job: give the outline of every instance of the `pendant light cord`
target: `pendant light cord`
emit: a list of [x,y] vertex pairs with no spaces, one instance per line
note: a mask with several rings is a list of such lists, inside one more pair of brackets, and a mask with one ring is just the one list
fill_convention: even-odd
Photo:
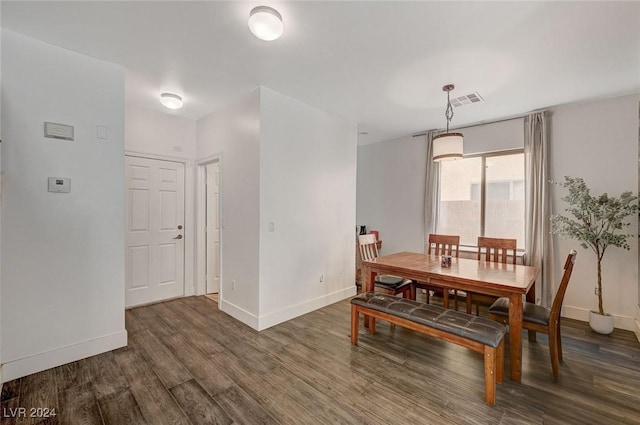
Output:
[[454,114],[452,106],[450,102],[450,91],[447,91],[447,107],[445,113],[445,117],[447,121],[446,130],[447,134],[449,131],[449,126],[450,122],[452,119]]

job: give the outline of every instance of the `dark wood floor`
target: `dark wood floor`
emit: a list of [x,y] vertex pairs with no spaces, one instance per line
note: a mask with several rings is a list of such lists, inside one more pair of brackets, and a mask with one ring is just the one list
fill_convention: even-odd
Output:
[[204,297],[191,297],[126,311],[129,346],[7,383],[2,387],[2,412],[5,417],[16,408],[57,408],[55,418],[2,418],[2,424],[305,424],[640,424],[640,345],[631,332],[617,330],[610,337],[593,334],[584,323],[568,320],[563,321],[564,359],[559,383],[553,383],[546,336],[539,334],[537,343],[523,342],[523,383],[517,384],[507,380],[497,387],[497,406],[485,405],[482,356],[469,350],[379,322],[375,336],[360,332],[359,347],[350,346],[349,303],[344,301],[258,333],[217,310],[216,303]]

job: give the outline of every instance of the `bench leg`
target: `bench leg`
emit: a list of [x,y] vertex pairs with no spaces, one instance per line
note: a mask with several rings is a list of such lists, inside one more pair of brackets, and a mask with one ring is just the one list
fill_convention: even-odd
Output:
[[496,375],[496,370],[497,356],[496,349],[489,346],[485,346],[484,353],[485,387],[485,399],[487,404],[493,406],[495,403]]
[[376,319],[373,317],[369,317],[369,332],[370,334],[374,334],[375,333]]
[[359,324],[359,313],[356,305],[352,305],[351,308],[351,341],[352,345],[357,345],[358,338]]

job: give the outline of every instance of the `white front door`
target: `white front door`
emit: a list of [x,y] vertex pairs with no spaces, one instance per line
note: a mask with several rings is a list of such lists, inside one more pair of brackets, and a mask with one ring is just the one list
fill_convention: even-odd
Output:
[[220,228],[219,211],[220,202],[219,189],[220,185],[219,180],[220,175],[218,162],[206,165],[206,260],[206,293],[219,293],[220,277]]
[[126,269],[126,288],[125,303],[127,307],[154,302],[184,295],[184,164],[180,163],[126,156],[126,212],[127,248],[125,261]]

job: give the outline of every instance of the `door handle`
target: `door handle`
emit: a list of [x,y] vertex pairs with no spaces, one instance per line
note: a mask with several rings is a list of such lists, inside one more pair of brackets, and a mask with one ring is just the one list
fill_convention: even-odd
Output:
[[173,238],[174,239],[178,239],[178,240],[183,238],[183,235],[179,235]]

